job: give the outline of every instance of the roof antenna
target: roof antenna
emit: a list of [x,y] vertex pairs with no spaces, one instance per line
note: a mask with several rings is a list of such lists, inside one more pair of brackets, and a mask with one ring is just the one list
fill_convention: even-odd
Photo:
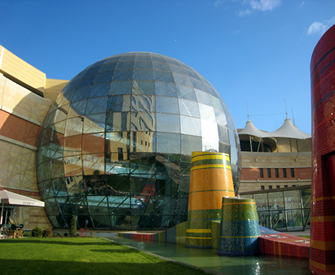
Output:
[[250,120],[249,115],[248,106],[248,102],[246,101],[247,108],[247,112],[248,122]]
[[286,119],[288,119],[288,115],[286,103],[286,99],[284,99],[285,105],[286,115]]
[[293,107],[290,109],[292,109],[292,113],[293,125],[295,125],[295,123],[293,111]]

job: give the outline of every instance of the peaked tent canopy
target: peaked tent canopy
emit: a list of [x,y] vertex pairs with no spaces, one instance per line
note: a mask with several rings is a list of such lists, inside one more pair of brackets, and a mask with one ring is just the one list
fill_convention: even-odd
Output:
[[291,120],[288,118],[286,118],[283,124],[280,128],[273,132],[269,133],[269,136],[274,137],[286,138],[303,139],[307,139],[312,137],[310,135],[299,130],[296,126],[292,124]]
[[254,126],[251,120],[248,120],[246,124],[246,125],[243,130],[239,132],[239,135],[249,135],[259,137],[267,137],[267,134],[269,133],[263,132],[261,131]]
[[310,135],[299,130],[296,126],[292,124],[291,120],[288,118],[286,118],[283,124],[280,128],[275,131],[271,132],[265,132],[260,130],[256,128],[250,120],[247,121],[246,125],[243,130],[239,132],[239,136],[243,135],[247,135],[254,136],[262,138],[283,138],[306,139],[311,138],[311,135]]

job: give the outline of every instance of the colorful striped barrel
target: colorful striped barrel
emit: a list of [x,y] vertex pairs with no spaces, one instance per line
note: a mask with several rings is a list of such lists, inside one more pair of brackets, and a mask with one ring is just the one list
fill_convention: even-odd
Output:
[[235,197],[229,155],[215,152],[192,152],[190,188],[189,193],[188,216],[186,235],[186,247],[203,248],[212,248],[211,222],[212,220],[216,220],[220,221],[221,217],[222,199],[223,196]]
[[260,234],[257,211],[255,201],[254,199],[224,198],[222,198],[222,216],[218,249],[218,254],[223,255],[253,255],[259,253],[259,247],[258,238]]

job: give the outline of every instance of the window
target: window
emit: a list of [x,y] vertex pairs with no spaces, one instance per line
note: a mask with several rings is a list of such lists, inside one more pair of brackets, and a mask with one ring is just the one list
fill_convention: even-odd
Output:
[[[272,169],[268,168],[267,169],[268,178],[271,178],[271,170]],[[272,189],[272,188],[271,187],[271,189]]]
[[143,145],[143,140],[141,140],[141,145]]
[[118,160],[123,160],[123,148],[118,148]]
[[145,141],[145,146],[147,146],[147,141]]
[[287,177],[287,173],[286,168],[283,168],[283,177],[286,178]]
[[279,169],[277,168],[275,168],[275,177],[278,178],[279,178]]
[[292,185],[292,187],[296,187],[296,185]]
[[276,188],[279,189],[280,189],[280,185],[276,185]]
[[263,168],[259,168],[260,178],[263,178],[264,176],[263,172]]
[[133,147],[133,152],[136,152],[136,144],[137,146],[136,141],[136,133],[134,130],[133,135],[133,140],[132,138]]
[[289,187],[287,186],[289,185],[284,185],[285,188]]
[[264,185],[262,185],[261,188],[261,190],[264,190]]
[[295,173],[294,168],[290,168],[291,176],[292,178],[295,177]]
[[267,188],[272,189],[272,185],[268,185],[270,186]]
[[122,132],[118,132],[118,138],[123,138],[123,136]]

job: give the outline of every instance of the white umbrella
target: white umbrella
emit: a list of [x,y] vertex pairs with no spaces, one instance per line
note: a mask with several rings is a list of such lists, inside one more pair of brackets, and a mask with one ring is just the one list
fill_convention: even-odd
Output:
[[44,202],[22,195],[17,194],[6,190],[1,190],[0,193],[0,199],[2,206],[1,214],[0,219],[0,224],[2,223],[2,219],[3,215],[4,207],[5,204],[10,205],[28,207],[44,207]]

